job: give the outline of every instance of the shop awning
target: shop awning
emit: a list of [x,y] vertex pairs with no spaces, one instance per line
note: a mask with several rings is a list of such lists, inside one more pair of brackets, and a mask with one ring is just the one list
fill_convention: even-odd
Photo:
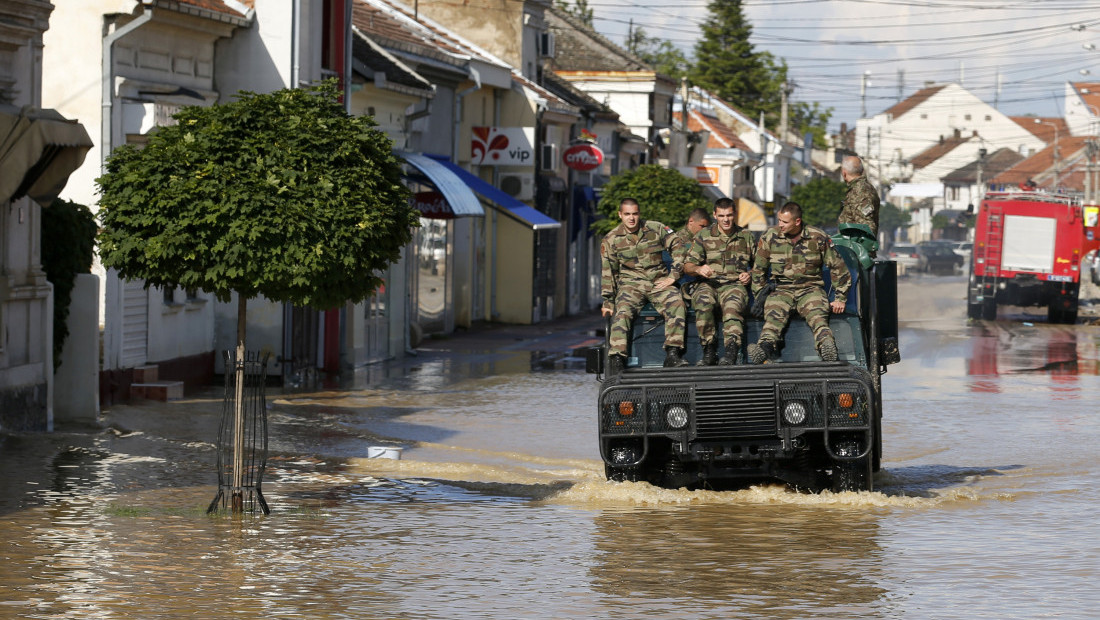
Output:
[[454,164],[443,156],[437,156],[427,155],[451,171],[476,193],[483,198],[499,206],[504,212],[535,230],[560,228],[561,223],[529,206],[496,187]]
[[51,204],[64,187],[70,174],[82,164],[88,151],[93,145],[84,127],[77,122],[68,120],[55,111],[26,106],[21,109],[10,106],[0,106],[0,202],[6,202],[26,196],[44,206]]
[[449,168],[432,158],[419,154],[397,151],[396,153],[412,166],[422,172],[435,186],[445,199],[447,204],[442,208],[449,209],[450,213],[432,214],[437,217],[446,218],[451,217],[484,216],[484,210],[477,197],[467,184],[452,172]]

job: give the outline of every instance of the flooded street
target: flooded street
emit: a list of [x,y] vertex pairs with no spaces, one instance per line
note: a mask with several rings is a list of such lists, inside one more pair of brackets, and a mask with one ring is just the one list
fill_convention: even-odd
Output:
[[[1100,502],[1100,329],[1086,311],[1075,326],[1047,325],[1037,309],[1003,311],[999,321],[966,323],[963,277],[924,278],[913,275],[901,281],[902,361],[884,376],[883,466],[872,493],[800,494],[775,485],[730,492],[662,490],[644,483],[606,483],[596,444],[595,377],[548,353],[560,342],[585,343],[596,320],[560,333],[490,341],[471,335],[430,342],[408,363],[367,369],[351,387],[292,393],[269,389],[271,454],[263,489],[273,514],[238,518],[204,515],[217,490],[214,441],[221,412],[220,390],[176,402],[119,406],[103,413],[103,427],[0,437],[0,560],[0,617],[43,618],[261,617],[271,618],[1092,618],[1099,604],[1100,542],[1095,533]],[[366,459],[368,446],[401,446],[401,460]]]

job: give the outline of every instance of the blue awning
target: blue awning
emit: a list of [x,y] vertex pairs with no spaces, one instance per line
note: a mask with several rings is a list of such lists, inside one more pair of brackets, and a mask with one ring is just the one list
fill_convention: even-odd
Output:
[[397,151],[396,153],[411,165],[421,171],[436,187],[446,200],[455,217],[472,216],[484,216],[484,210],[477,197],[465,181],[457,177],[450,169],[434,159],[423,155]]
[[498,188],[456,165],[444,156],[426,155],[446,168],[465,183],[472,190],[483,198],[499,206],[508,214],[535,230],[561,228],[559,222],[511,196]]

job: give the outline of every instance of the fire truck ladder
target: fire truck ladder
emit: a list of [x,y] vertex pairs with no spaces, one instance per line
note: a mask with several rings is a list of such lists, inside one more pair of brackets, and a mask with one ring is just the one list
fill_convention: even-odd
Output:
[[1003,248],[1004,224],[1004,211],[1002,207],[990,205],[985,212],[986,221],[985,234],[975,242],[980,246],[974,248],[972,255],[974,261],[975,285],[973,290],[983,299],[977,308],[973,308],[971,316],[992,320],[996,317],[996,304],[994,300],[997,287]]

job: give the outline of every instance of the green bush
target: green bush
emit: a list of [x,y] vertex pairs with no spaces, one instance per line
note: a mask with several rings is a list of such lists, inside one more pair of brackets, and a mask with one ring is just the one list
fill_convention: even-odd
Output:
[[620,202],[626,198],[633,198],[638,201],[642,219],[657,221],[675,229],[684,225],[691,211],[698,207],[710,210],[711,204],[703,195],[701,186],[695,181],[674,170],[667,169],[655,164],[649,164],[615,176],[603,187],[598,211],[606,217],[593,223],[592,228],[596,233],[605,234],[620,224],[617,214]]
[[54,285],[53,342],[54,371],[62,364],[61,352],[68,334],[67,321],[70,312],[71,296],[77,274],[90,272],[93,260],[94,241],[97,231],[95,219],[89,208],[81,204],[59,199],[50,206],[42,209],[41,242],[41,261],[48,280]]

